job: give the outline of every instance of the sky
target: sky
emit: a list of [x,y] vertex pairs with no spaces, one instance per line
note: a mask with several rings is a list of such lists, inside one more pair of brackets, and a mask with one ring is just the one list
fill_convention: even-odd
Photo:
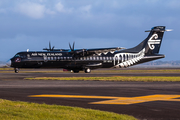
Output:
[[42,49],[48,47],[50,41],[52,46],[56,48],[69,49],[69,44],[75,42],[75,48],[79,49],[82,48],[121,47],[130,48],[135,46],[145,39],[149,33],[143,31],[148,30],[155,26],[166,26],[167,29],[174,29],[170,32],[165,32],[160,51],[161,54],[165,54],[166,58],[160,59],[163,61],[167,61],[174,60],[172,61],[180,60],[180,38],[180,29],[179,31],[180,23],[180,0],[110,0],[0,0],[0,61],[7,61],[14,56],[17,52],[29,50],[32,51],[42,51]]

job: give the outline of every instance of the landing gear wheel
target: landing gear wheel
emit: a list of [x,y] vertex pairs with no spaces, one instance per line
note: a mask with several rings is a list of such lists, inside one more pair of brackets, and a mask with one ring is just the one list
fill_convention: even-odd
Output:
[[19,71],[19,69],[18,68],[14,68],[15,73],[18,73]]
[[89,68],[85,68],[85,73],[90,73],[91,71],[91,69]]
[[79,70],[73,70],[74,73],[79,73]]

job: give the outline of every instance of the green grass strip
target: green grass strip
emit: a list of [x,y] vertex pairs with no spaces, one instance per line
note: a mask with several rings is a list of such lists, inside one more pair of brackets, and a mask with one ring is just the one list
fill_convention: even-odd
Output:
[[14,68],[0,68],[0,70],[14,70]]
[[119,69],[115,70],[107,70],[109,69],[105,70],[92,70],[92,73],[97,73],[95,72],[100,73],[180,73],[180,69],[170,69],[156,70],[147,70],[149,69],[141,70],[136,69],[134,70],[129,70],[127,67],[127,70],[123,69],[124,70],[117,70]]
[[135,118],[131,116],[118,114],[110,112],[106,112],[97,110],[87,109],[75,107],[62,106],[58,105],[53,105],[41,104],[24,102],[16,101],[12,101],[0,99],[0,116],[1,120],[13,120],[11,119],[18,120],[30,120],[34,119],[49,120],[54,120],[58,119],[63,120],[136,120]]
[[24,79],[28,80],[82,80],[86,81],[84,80],[99,81],[141,81],[148,82],[163,81],[175,82],[180,81],[180,77],[179,76],[171,77],[167,76],[169,77],[163,76],[115,76],[111,77],[43,77],[27,78]]
[[[157,69],[151,70],[147,69],[143,70],[138,70],[138,68],[134,70],[128,69],[128,68],[126,69],[120,69],[112,70],[108,69],[104,70],[99,69],[95,70],[92,70],[92,73],[180,73],[180,69],[165,69],[155,70]],[[47,70],[43,69],[45,70],[37,69],[20,69],[20,71],[18,72],[23,73],[56,73],[63,72],[62,70],[57,70],[45,69]],[[14,69],[12,68],[0,68],[0,73],[14,73]],[[81,71],[79,72],[84,73],[84,71]],[[69,71],[68,72],[64,72],[67,73],[71,71]]]

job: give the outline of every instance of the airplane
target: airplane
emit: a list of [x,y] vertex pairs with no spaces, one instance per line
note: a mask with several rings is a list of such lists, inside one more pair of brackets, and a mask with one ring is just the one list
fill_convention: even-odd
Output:
[[149,30],[144,32],[150,32],[147,38],[141,42],[141,43],[134,47],[129,49],[126,49],[122,47],[103,48],[91,49],[74,49],[75,42],[72,46],[69,44],[70,49],[55,49],[53,46],[51,49],[51,45],[49,42],[49,50],[48,48],[42,49],[46,51],[30,51],[28,50],[24,52],[20,52],[16,54],[13,58],[9,59],[11,60],[11,64],[10,66],[14,68],[15,73],[19,73],[19,68],[62,68],[66,70],[73,71],[74,73],[78,73],[79,71],[83,71],[86,73],[90,73],[92,69],[103,68],[113,68],[111,67],[120,68],[124,68],[150,61],[158,59],[163,58],[166,56],[162,54],[159,54],[159,52],[163,37],[165,31],[171,31],[165,29],[165,26],[156,26]]

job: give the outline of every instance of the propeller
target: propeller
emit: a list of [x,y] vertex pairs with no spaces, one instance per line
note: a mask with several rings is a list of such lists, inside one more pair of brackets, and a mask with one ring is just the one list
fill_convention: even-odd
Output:
[[74,52],[74,48],[75,42],[73,42],[73,46],[71,46],[70,42],[69,45],[71,52],[70,52],[72,55],[73,59],[74,59],[76,52],[75,50]]
[[76,57],[81,57],[85,56],[86,52],[86,49],[76,50],[74,49],[75,43],[74,41],[72,47],[70,43],[69,42],[69,46],[71,51],[70,53],[72,54],[73,58]]
[[51,52],[51,44],[49,40],[49,48]]
[[42,50],[53,51],[55,46],[54,45],[51,49],[51,44],[49,40],[49,49],[47,48],[45,48]]
[[73,46],[71,48],[71,44],[69,42],[69,46],[72,52],[73,51],[74,51],[75,42],[73,42]]
[[51,49],[51,43],[49,41],[49,50],[52,51],[53,51],[55,46],[54,45]]

